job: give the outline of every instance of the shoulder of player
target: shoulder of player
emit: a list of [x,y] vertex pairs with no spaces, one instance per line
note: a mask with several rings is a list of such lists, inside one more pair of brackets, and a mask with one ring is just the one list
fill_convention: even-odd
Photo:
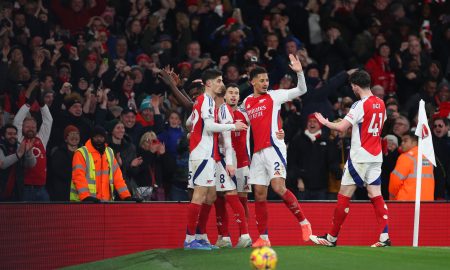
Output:
[[362,104],[361,100],[358,100],[352,104],[351,109],[355,109],[358,104]]

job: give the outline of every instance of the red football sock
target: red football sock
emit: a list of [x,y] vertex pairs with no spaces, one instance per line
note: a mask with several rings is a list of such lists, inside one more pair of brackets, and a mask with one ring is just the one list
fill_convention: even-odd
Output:
[[192,203],[191,202],[188,206],[187,217],[187,233],[185,234],[191,235],[195,235],[196,227],[199,219],[199,215],[201,207],[201,205]]
[[379,228],[379,233],[388,233],[388,212],[387,205],[385,208],[385,202],[382,196],[380,195],[373,198],[371,198],[372,205],[374,209]]
[[197,229],[198,229],[197,232],[199,234],[206,234],[206,227],[209,216],[210,211],[212,206],[204,203],[201,205],[201,209],[200,211],[198,224]]
[[288,209],[292,212],[299,222],[306,220],[303,212],[299,205],[298,201],[294,194],[289,190],[288,189],[282,197],[283,200]]
[[267,201],[256,201],[255,204],[255,208],[256,220],[258,231],[260,235],[267,235],[268,233],[267,225],[268,221]]
[[240,231],[240,235],[244,234],[248,234],[248,225],[247,220],[245,216],[245,211],[241,203],[237,194],[235,195],[226,195],[225,198],[227,202],[228,202],[233,210],[235,219],[239,227]]
[[248,223],[249,218],[249,214],[248,201],[247,197],[239,197],[239,199],[241,203],[243,206],[245,213],[245,215]]
[[215,202],[216,216],[216,220],[218,232],[219,235],[225,236],[229,236],[228,225],[228,217],[226,209],[226,202],[224,197],[222,196],[217,196],[217,198]]
[[334,213],[331,230],[329,232],[330,236],[337,237],[343,223],[344,223],[345,219],[348,214],[349,211],[350,197],[340,194],[338,194],[338,198],[336,207]]

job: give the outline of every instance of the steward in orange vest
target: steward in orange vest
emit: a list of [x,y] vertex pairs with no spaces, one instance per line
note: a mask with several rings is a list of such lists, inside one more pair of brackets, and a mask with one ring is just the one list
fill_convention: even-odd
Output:
[[97,126],[92,130],[91,137],[84,146],[78,149],[74,154],[72,166],[72,178],[70,198],[71,201],[86,201],[90,202],[113,201],[114,188],[122,200],[133,200],[124,180],[119,166],[114,156],[113,150],[106,146],[106,132],[103,127]]
[[[401,146],[404,153],[399,156],[395,167],[390,176],[389,187],[390,200],[411,201],[415,200],[416,194],[417,159],[418,155],[418,138],[412,133],[408,133],[402,137],[402,142]],[[433,172],[433,166],[429,160],[423,157],[422,164],[422,172],[421,201],[427,201],[434,200],[434,190],[435,184]]]

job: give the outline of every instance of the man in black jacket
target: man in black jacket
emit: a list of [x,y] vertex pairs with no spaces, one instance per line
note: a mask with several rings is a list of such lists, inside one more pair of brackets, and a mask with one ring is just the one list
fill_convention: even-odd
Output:
[[288,148],[287,154],[288,166],[288,177],[296,188],[299,200],[327,200],[327,193],[329,172],[336,173],[339,180],[341,172],[339,168],[338,159],[336,148],[332,146],[327,137],[322,136],[322,127],[313,114],[309,114],[305,132],[299,132],[292,140]]

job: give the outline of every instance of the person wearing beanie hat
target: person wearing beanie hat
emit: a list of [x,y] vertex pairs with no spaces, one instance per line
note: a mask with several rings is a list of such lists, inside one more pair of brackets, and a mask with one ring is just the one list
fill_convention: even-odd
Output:
[[51,201],[69,201],[70,187],[70,183],[72,176],[72,163],[73,155],[80,145],[80,133],[78,128],[73,125],[68,125],[64,130],[64,144],[58,145],[51,154],[48,169],[49,176],[47,185]]
[[153,95],[151,96],[147,96],[141,103],[139,110],[139,112],[136,117],[136,122],[140,123],[142,126],[148,130],[151,130],[158,134],[163,130],[164,126],[163,118],[162,118],[159,107],[161,100],[161,96],[157,95]]
[[153,109],[151,104],[151,100],[152,100],[151,96],[148,96],[141,102],[139,110],[142,111],[146,109]]
[[73,93],[64,97],[64,105],[66,110],[71,114],[77,117],[81,116],[83,112],[82,110],[82,106],[83,102],[81,96],[77,93]]
[[64,140],[66,140],[69,136],[70,135],[72,134],[70,133],[78,133],[79,136],[79,130],[76,126],[72,125],[68,125],[64,130]]
[[389,134],[384,137],[385,141],[386,139],[388,143],[387,148],[388,146],[388,150],[393,151],[393,150],[399,148],[397,147],[399,146],[398,139],[395,135]]
[[105,129],[101,126],[95,126],[91,131],[90,135],[90,139],[93,147],[94,147],[102,156],[106,148],[106,141],[107,133]]
[[85,145],[77,150],[74,155],[72,165],[74,169],[72,171],[72,179],[70,193],[70,201],[96,202],[107,201],[112,201],[114,197],[114,189],[118,194],[122,200],[131,201],[143,201],[133,199],[124,179],[122,172],[116,159],[113,151],[110,147],[106,146],[106,138],[107,134],[105,129],[101,126],[95,126],[91,131],[90,138]]

